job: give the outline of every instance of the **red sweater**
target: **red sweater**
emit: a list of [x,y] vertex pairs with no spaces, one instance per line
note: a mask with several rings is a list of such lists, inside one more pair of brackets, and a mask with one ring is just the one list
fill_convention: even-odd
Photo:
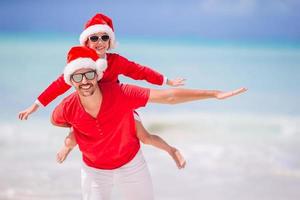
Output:
[[[118,82],[118,76],[121,74],[136,80],[145,80],[150,83],[158,85],[162,85],[164,81],[164,76],[156,71],[151,69],[148,67],[140,65],[134,62],[130,61],[123,57],[117,54],[113,53],[106,53],[108,66],[104,73],[103,77],[100,81],[101,83],[112,82]],[[60,77],[49,85],[47,89],[42,92],[38,98],[38,100],[43,106],[47,106],[51,102],[57,97],[61,95],[71,88],[71,86],[65,83],[63,76],[62,74]]]

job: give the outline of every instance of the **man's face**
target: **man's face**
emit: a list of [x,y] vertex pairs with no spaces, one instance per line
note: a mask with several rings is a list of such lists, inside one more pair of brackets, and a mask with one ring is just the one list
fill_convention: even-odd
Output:
[[74,87],[79,94],[80,95],[86,97],[93,95],[97,87],[98,87],[97,82],[97,73],[94,71],[96,70],[88,69],[80,69],[76,71],[71,75],[71,82]]
[[98,32],[100,33],[96,33],[89,36],[87,42],[86,41],[86,46],[90,48],[95,50],[100,57],[103,57],[108,49],[109,49],[110,40],[109,35],[103,32]]

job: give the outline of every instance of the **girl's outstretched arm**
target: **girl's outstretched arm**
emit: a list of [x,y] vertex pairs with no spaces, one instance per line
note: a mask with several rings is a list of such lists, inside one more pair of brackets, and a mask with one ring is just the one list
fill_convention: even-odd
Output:
[[38,110],[39,106],[39,105],[35,103],[34,102],[31,106],[24,110],[20,112],[19,112],[18,116],[20,120],[27,120],[29,115]]
[[65,83],[63,75],[62,75],[53,82],[41,93],[36,101],[30,106],[26,109],[20,112],[19,112],[18,116],[20,120],[27,120],[29,116],[30,115],[38,110],[40,106],[46,106],[51,102],[57,97],[69,90],[71,86]]
[[181,78],[172,79],[169,79],[165,76],[159,72],[147,66],[142,65],[129,60],[126,58],[117,54],[114,54],[118,64],[118,66],[114,68],[117,72],[117,74],[122,74],[133,79],[138,80],[144,80],[151,84],[160,85],[166,84],[170,86],[175,87],[184,85],[185,79]]

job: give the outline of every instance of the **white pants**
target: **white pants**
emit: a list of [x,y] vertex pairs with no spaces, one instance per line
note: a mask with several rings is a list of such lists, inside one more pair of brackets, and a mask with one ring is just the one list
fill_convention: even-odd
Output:
[[85,164],[82,165],[81,173],[82,185],[83,200],[111,200],[111,194],[113,186],[117,185],[120,190],[122,195],[122,199],[127,200],[153,200],[153,188],[151,179],[149,171],[141,150],[139,150],[135,157],[128,163],[121,167],[117,169],[111,170],[103,170],[90,167]]

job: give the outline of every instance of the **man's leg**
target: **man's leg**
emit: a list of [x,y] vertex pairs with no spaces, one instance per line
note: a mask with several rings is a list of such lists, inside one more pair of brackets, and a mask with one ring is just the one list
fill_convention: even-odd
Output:
[[81,174],[82,190],[83,200],[110,200],[111,198],[111,193],[113,185],[113,181],[114,171],[112,170],[101,170],[93,168],[90,167],[84,164],[82,164]]
[[120,168],[116,170],[116,183],[120,189],[121,193],[125,200],[153,200],[154,198],[153,191],[153,187],[151,177],[146,163],[142,154],[141,150],[139,150],[139,151],[133,160],[128,163]]

